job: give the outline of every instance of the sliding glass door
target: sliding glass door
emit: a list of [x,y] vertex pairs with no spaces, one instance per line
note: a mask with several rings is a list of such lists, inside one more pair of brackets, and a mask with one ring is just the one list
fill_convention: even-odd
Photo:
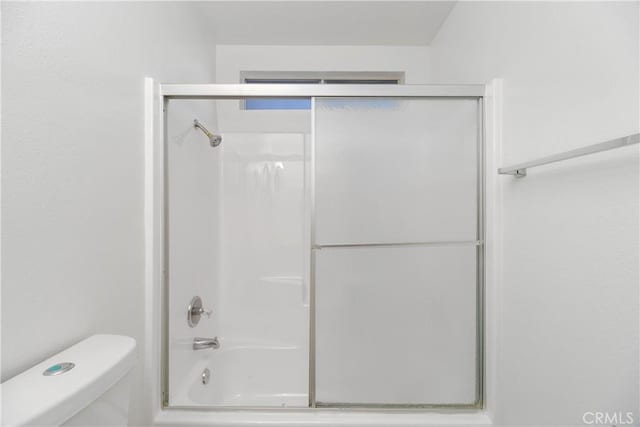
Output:
[[480,173],[479,102],[475,99],[317,98],[314,105],[314,222],[312,241],[315,349],[314,356],[315,403],[319,406],[400,405],[473,405],[479,397],[478,298],[480,279],[478,274],[482,248]]

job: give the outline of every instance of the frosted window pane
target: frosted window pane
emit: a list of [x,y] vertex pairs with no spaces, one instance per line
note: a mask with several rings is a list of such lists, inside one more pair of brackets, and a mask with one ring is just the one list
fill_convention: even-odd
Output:
[[318,244],[415,242],[428,241],[468,241],[476,239],[477,114],[477,101],[462,99],[353,99],[324,98],[315,100],[316,240]]
[[316,401],[323,403],[397,404],[472,404],[475,399],[476,373],[476,247],[470,244],[463,246],[441,246],[326,248],[316,251]]

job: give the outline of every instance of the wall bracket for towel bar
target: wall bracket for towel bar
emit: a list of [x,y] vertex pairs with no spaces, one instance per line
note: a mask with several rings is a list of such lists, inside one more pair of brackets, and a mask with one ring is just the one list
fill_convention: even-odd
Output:
[[499,174],[513,175],[517,177],[523,177],[527,175],[527,169],[551,163],[583,156],[613,149],[640,143],[640,133],[631,135],[595,144],[585,147],[564,152],[508,167],[498,169]]

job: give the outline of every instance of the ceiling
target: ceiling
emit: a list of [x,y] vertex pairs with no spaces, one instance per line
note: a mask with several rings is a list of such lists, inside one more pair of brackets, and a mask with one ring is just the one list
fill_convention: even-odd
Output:
[[198,5],[198,13],[211,24],[216,44],[265,45],[389,45],[418,46],[428,45],[435,36],[454,5],[455,1],[352,1],[223,1],[203,2]]

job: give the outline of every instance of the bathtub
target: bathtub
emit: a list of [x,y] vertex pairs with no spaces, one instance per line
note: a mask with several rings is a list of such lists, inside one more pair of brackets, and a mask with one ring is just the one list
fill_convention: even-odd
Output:
[[[291,375],[292,372],[305,371],[303,349],[293,346],[281,345],[281,346],[238,343],[230,343],[222,338],[221,349],[211,353],[206,359],[201,360],[192,367],[187,377],[188,381],[177,386],[177,394],[188,397],[189,406],[216,407],[274,407],[279,408],[296,407],[303,408],[308,405],[308,384],[305,376]],[[203,369],[208,369],[210,373],[209,382],[204,385],[200,379]],[[278,384],[278,388],[275,392],[273,384]]]
[[[188,376],[192,380],[179,386],[178,393],[189,397],[190,406],[175,406],[159,411],[156,415],[154,425],[170,427],[209,426],[302,426],[479,426],[492,424],[487,411],[474,409],[419,409],[352,409],[308,408],[307,382],[298,376],[286,375],[286,371],[301,360],[299,352],[305,350],[294,346],[257,345],[238,342],[227,342],[225,347],[223,340],[222,348],[193,366]],[[211,373],[209,383],[205,385],[200,381],[200,374],[207,367]],[[273,393],[273,382],[280,383],[282,392]],[[250,407],[273,406],[265,409],[246,409]]]

